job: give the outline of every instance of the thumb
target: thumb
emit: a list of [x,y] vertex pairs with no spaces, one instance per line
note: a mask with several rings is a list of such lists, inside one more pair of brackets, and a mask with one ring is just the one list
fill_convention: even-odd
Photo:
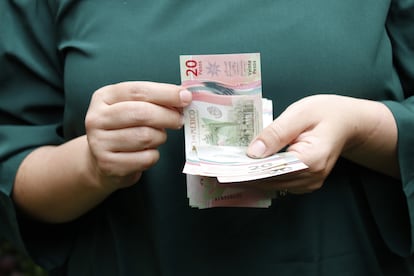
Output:
[[276,153],[296,139],[301,133],[312,126],[309,117],[296,108],[288,108],[268,126],[252,141],[247,150],[247,155],[253,158],[262,158]]

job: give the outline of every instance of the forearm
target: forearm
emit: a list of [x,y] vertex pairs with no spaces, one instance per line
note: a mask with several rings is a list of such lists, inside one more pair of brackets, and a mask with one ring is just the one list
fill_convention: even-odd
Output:
[[356,163],[396,178],[400,178],[399,167],[397,153],[397,142],[398,136],[397,127],[393,116],[391,112],[386,106],[379,102],[364,100],[358,100],[353,109],[356,123],[354,131],[355,134],[345,146],[342,156]]
[[85,135],[59,146],[50,146],[42,147],[34,151],[25,158],[20,167],[17,174],[13,192],[13,198],[19,208],[25,213],[37,219],[55,223],[68,221],[77,218],[98,204],[115,190],[109,187],[103,187],[97,184],[96,175],[93,168],[90,164],[90,155],[87,141]]

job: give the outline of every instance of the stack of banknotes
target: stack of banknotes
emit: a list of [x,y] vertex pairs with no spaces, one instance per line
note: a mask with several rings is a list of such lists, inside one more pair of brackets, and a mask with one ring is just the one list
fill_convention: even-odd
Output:
[[181,84],[193,93],[193,102],[184,109],[184,117],[185,147],[186,161],[183,171],[187,176],[187,190],[190,206],[202,209],[214,207],[251,207],[264,208],[269,207],[276,193],[248,187],[241,183],[272,177],[305,169],[308,167],[292,154],[287,152],[279,153],[263,159],[254,159],[246,156],[246,149],[255,136],[266,126],[272,122],[273,118],[272,101],[262,98],[260,53],[247,53],[243,54],[197,55],[186,55],[180,56]]

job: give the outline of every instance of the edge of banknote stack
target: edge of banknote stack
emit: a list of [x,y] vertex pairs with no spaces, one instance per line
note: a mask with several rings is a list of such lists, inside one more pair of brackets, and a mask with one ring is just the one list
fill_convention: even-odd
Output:
[[302,170],[308,167],[289,152],[285,152],[276,154],[267,158],[259,159],[249,158],[246,154],[247,147],[254,137],[258,135],[263,128],[272,122],[273,118],[272,100],[262,98],[260,53],[243,53],[241,54],[192,55],[180,55],[180,68],[182,85],[193,93],[193,102],[184,109],[184,124],[186,161],[183,171],[186,175],[187,181],[187,194],[190,206],[201,209],[216,207],[247,207],[268,208],[278,193],[245,187],[239,183],[267,178]]

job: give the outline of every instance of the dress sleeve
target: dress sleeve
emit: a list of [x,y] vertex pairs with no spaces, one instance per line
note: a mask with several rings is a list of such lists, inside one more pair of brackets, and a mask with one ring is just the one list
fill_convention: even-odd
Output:
[[14,243],[20,250],[29,255],[40,264],[47,268],[61,264],[69,247],[69,236],[62,239],[68,241],[57,243],[54,239],[67,234],[69,227],[62,225],[44,225],[30,220],[19,214],[12,200],[13,185],[17,169],[24,158],[34,149],[43,145],[55,145],[63,142],[61,131],[63,112],[64,98],[62,86],[62,73],[59,55],[56,48],[54,19],[47,1],[39,0],[26,1],[8,0],[1,0],[0,5],[0,175],[0,237],[4,237]]
[[382,176],[369,176],[369,172],[364,176],[370,179],[365,186],[369,203],[374,217],[384,241],[393,252],[401,256],[410,256],[414,251],[414,0],[393,0],[391,5],[386,24],[387,31],[390,38],[393,51],[393,59],[394,67],[398,74],[404,94],[404,99],[384,102],[393,114],[397,124],[398,132],[398,158],[400,167],[401,181],[386,179]]

